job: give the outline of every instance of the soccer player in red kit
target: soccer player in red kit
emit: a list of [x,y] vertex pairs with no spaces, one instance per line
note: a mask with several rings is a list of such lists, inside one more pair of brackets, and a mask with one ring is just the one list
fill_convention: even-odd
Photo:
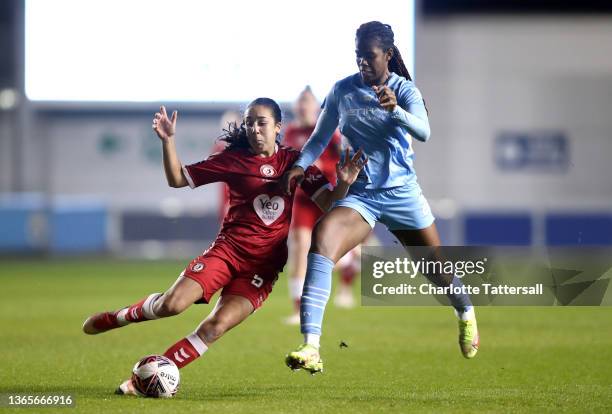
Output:
[[[231,127],[224,138],[228,144],[225,150],[195,164],[182,166],[176,152],[175,138],[177,111],[169,118],[164,107],[154,117],[153,128],[162,142],[164,171],[169,185],[176,188],[189,186],[194,188],[213,182],[225,182],[230,190],[230,207],[217,238],[208,249],[189,263],[173,285],[164,293],[153,293],[134,304],[115,311],[98,313],[88,318],[82,327],[86,334],[97,334],[133,323],[177,315],[194,303],[208,303],[217,290],[222,290],[214,308],[193,333],[171,346],[164,354],[181,368],[200,356],[226,332],[246,319],[266,300],[287,259],[287,238],[292,211],[293,198],[284,194],[277,181],[297,160],[300,152],[275,144],[281,128],[281,111],[276,102],[268,98],[258,98],[248,105],[242,125]],[[342,199],[367,160],[362,160],[360,152],[337,167],[338,184],[333,189],[317,167],[309,168],[300,187],[323,209],[329,209],[334,201]],[[131,380],[126,380],[117,389],[118,394],[135,394]]]
[[[292,219],[289,236],[289,278],[288,283],[289,293],[293,306],[293,313],[285,319],[285,323],[295,325],[300,324],[300,301],[306,269],[306,259],[310,247],[312,231],[318,219],[322,216],[323,212],[310,198],[304,191],[298,188],[295,195]],[[293,107],[295,118],[285,129],[282,144],[300,150],[313,132],[319,113],[319,103],[308,85],[300,94]],[[340,274],[340,283],[334,301],[337,307],[352,307],[354,303],[352,292],[352,285],[360,268],[360,246],[345,255],[338,263],[337,267]],[[314,163],[331,183],[335,183],[335,169],[340,157],[342,143],[340,132],[336,130],[321,157]]]

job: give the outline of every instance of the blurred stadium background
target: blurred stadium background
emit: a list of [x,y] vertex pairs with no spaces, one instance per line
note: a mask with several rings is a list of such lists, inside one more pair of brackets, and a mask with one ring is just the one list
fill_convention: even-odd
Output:
[[[596,12],[612,10],[589,1],[548,10],[549,1],[513,9],[512,2],[454,2],[432,1],[416,6],[414,64],[416,81],[427,100],[433,137],[426,145],[416,144],[416,168],[424,192],[431,202],[444,241],[449,244],[570,245],[612,245],[612,136],[612,41],[612,15]],[[52,72],[62,54],[71,54],[75,62],[88,54],[68,44],[56,45],[59,50],[28,51],[44,55],[26,59],[25,43],[45,36],[56,23],[41,28],[40,20],[32,18],[31,33],[25,32],[26,8],[23,1],[11,0],[0,4],[2,37],[0,76],[0,248],[1,254],[106,254],[141,257],[188,256],[198,252],[216,235],[219,190],[191,191],[166,188],[161,166],[159,145],[150,128],[150,119],[159,102],[82,101],[55,99],[30,100],[26,94],[26,60],[32,71]],[[240,110],[248,99],[224,103],[202,96],[200,101],[162,102],[180,111],[178,145],[183,162],[193,162],[208,154],[220,132],[220,116],[227,110]],[[210,52],[213,61],[240,56],[241,50]],[[284,95],[286,117],[292,117],[288,98],[300,92],[297,86]],[[206,54],[207,40],[192,41],[199,49],[188,50],[192,54]],[[99,76],[124,76],[123,63],[118,61],[114,73],[102,72]],[[350,55],[354,32],[343,33]],[[384,244],[392,241],[384,229],[376,229]],[[156,74],[156,61],[153,56],[144,65]],[[332,83],[337,75],[319,89],[319,100]],[[412,48],[410,30],[406,30],[408,39],[397,39]],[[57,2],[26,2],[33,8]],[[316,63],[327,68],[334,65],[322,60]],[[406,25],[413,24],[407,11]],[[91,83],[103,81],[92,75]],[[80,17],[68,14],[73,22]],[[300,41],[291,40],[297,49]],[[140,31],[136,24],[129,30]]]
[[[388,0],[380,13],[371,2],[327,2],[311,0],[307,11],[272,0],[217,5],[202,1],[143,1],[3,0],[0,5],[0,343],[7,363],[0,372],[0,392],[75,393],[82,412],[167,412],[168,408],[217,412],[347,412],[347,408],[363,412],[519,412],[610,412],[611,307],[529,308],[482,307],[478,310],[484,348],[476,360],[467,362],[458,355],[454,321],[443,308],[361,308],[348,311],[329,306],[324,339],[327,373],[315,379],[289,373],[281,362],[285,352],[297,343],[297,329],[279,323],[290,311],[284,278],[261,311],[203,360],[182,372],[183,390],[172,406],[159,402],[108,398],[136,360],[146,353],[158,353],[197,324],[211,307],[193,307],[179,317],[93,338],[82,334],[79,325],[91,312],[123,306],[150,292],[166,289],[190,257],[202,251],[217,233],[220,187],[176,190],[166,187],[159,143],[151,129],[151,117],[161,103],[180,111],[177,149],[184,164],[200,160],[213,149],[224,112],[241,110],[248,101],[262,94],[282,101],[286,120],[292,119],[291,100],[309,83],[321,101],[333,81],[353,72],[353,36],[358,23],[375,19],[393,23],[397,42],[427,102],[433,136],[427,144],[415,143],[417,174],[431,204],[444,242],[453,245],[490,245],[555,246],[612,245],[612,2],[433,0],[418,2]],[[383,228],[375,229],[382,245],[393,245],[393,238]],[[156,45],[166,53],[175,46],[180,59],[156,55]],[[194,58],[195,69],[186,69],[186,58]],[[347,340],[351,351],[338,348],[338,342]]]
[[[612,245],[612,136],[612,40],[612,7],[593,3],[533,2],[516,9],[511,2],[429,1],[416,5],[414,40],[408,27],[412,24],[411,3],[406,1],[406,38],[397,39],[410,52],[414,42],[414,69],[417,84],[427,99],[433,138],[426,145],[416,144],[416,166],[420,182],[432,205],[443,239],[447,244],[572,245]],[[245,96],[243,101],[221,102],[202,95],[200,101],[115,102],[111,100],[28,99],[26,69],[45,73],[62,66],[61,57],[71,54],[75,62],[90,55],[69,43],[54,45],[59,49],[31,50],[41,56],[26,58],[26,40],[34,42],[62,26],[49,17],[45,26],[32,17],[31,33],[25,32],[26,10],[24,1],[13,0],[1,2],[0,127],[0,254],[97,254],[157,258],[168,256],[188,257],[200,251],[216,235],[219,190],[194,191],[167,189],[161,168],[159,143],[150,129],[150,118],[160,102],[180,111],[178,144],[183,163],[193,162],[208,154],[220,132],[220,116],[227,110],[239,111],[252,96]],[[94,85],[109,75],[112,82],[126,82],[124,63],[116,61],[114,73],[103,72],[88,79]],[[212,61],[241,57],[241,50],[218,48],[208,54]],[[189,54],[207,54],[207,44],[221,41],[191,39]],[[281,96],[284,104],[286,118],[291,118],[290,98],[300,93],[298,85]],[[344,35],[351,70],[353,29]],[[78,22],[79,16],[62,11],[78,28],[85,31],[87,25]],[[317,90],[320,101],[339,72]],[[156,59],[152,56],[143,66],[156,75]],[[383,243],[391,243],[391,237],[382,229],[376,229]],[[33,8],[59,2],[25,2]],[[328,68],[335,66],[323,58],[315,64]],[[282,49],[273,62],[282,66]],[[136,33],[140,30],[135,22],[128,28]],[[72,32],[74,38],[91,34]],[[299,49],[299,39],[289,42]]]

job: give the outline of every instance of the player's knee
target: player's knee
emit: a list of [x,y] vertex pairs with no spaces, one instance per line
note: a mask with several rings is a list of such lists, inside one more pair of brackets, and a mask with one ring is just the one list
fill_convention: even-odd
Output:
[[216,318],[212,318],[205,321],[198,329],[197,333],[204,342],[209,345],[214,342],[222,336],[227,330],[227,326],[220,320]]
[[315,227],[312,234],[311,252],[317,253],[334,260],[336,248],[333,235],[333,226],[325,222],[327,221],[320,221]]
[[164,294],[163,298],[159,303],[156,313],[160,316],[171,316],[178,315],[186,309],[188,305],[180,298],[175,295],[171,294]]

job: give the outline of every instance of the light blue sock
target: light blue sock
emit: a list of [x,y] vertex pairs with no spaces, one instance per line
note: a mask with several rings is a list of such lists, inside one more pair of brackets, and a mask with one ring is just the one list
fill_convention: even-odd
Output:
[[304,334],[312,334],[321,335],[324,310],[330,295],[332,282],[332,271],[335,263],[330,259],[317,253],[309,253],[307,261],[307,270],[301,300],[300,312],[301,326],[301,332]]
[[[467,311],[472,308],[472,304],[470,299],[467,294],[449,294],[448,297],[452,305],[459,314]],[[464,286],[463,282],[457,276],[453,276],[452,283],[452,287],[459,287]]]

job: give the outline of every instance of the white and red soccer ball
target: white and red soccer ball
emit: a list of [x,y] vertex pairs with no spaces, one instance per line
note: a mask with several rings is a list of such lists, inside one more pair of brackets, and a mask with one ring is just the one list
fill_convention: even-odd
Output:
[[169,398],[174,396],[178,390],[180,379],[179,369],[172,360],[160,355],[151,355],[143,358],[133,367],[132,382],[137,393],[142,396],[156,398]]

